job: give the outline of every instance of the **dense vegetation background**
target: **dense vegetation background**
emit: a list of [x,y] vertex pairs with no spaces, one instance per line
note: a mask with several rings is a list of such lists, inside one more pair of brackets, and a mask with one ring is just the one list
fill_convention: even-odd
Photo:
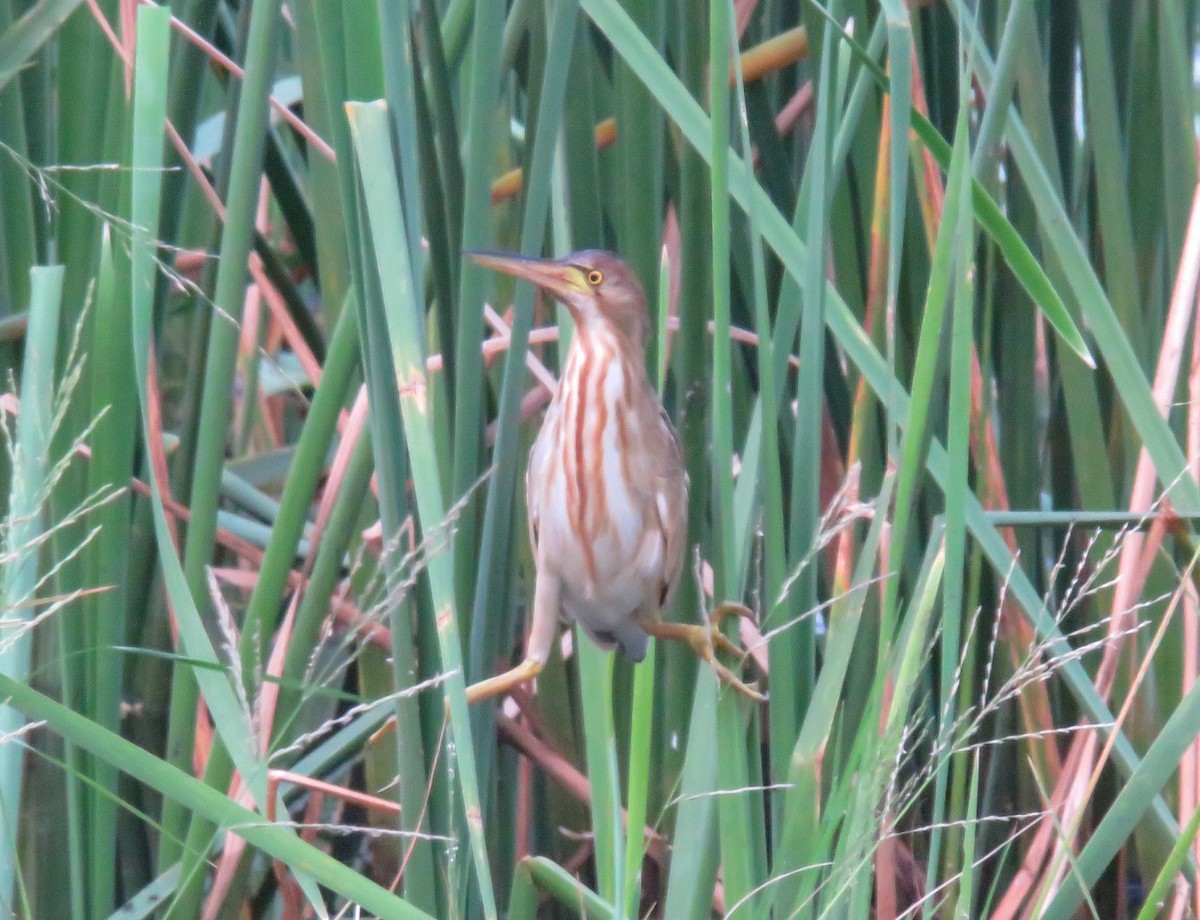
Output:
[[[0,0],[0,358],[7,376],[0,682],[0,905],[21,918],[390,916],[395,917],[943,918],[1196,917],[1200,630],[1195,530],[1200,514],[1196,4],[1187,0],[712,0],[176,0]],[[636,669],[569,633],[534,691],[467,709],[462,688],[518,658],[533,574],[524,521],[523,463],[571,330],[563,310],[461,259],[465,247],[557,255],[595,245],[620,251],[645,282],[655,331],[648,362],[682,435],[690,477],[691,555],[672,618],[694,622],[719,601],[743,600],[758,614],[737,636],[771,699],[760,707],[724,691],[686,649],[659,647]]]

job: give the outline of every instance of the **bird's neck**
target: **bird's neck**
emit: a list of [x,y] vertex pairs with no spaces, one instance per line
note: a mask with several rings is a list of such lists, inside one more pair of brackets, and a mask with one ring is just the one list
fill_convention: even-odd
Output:
[[645,344],[635,340],[609,322],[601,320],[591,320],[577,324],[568,356],[568,364],[578,368],[586,359],[589,364],[599,361],[606,363],[617,361],[633,366],[643,366],[645,359]]

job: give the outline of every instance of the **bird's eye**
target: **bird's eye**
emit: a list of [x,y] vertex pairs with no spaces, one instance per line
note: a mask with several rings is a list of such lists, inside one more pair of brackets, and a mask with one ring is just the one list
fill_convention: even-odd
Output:
[[604,277],[602,272],[593,268],[587,273],[586,278],[589,285],[596,287],[602,283]]

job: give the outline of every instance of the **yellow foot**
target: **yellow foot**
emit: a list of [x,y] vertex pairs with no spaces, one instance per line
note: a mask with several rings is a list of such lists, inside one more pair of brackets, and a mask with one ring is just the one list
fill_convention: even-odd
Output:
[[532,658],[528,658],[520,664],[506,672],[481,681],[466,688],[466,695],[468,704],[502,694],[515,687],[538,676],[543,668],[545,662]]
[[718,660],[715,653],[719,648],[743,660],[746,653],[722,633],[719,628],[721,621],[730,616],[753,618],[753,612],[742,604],[724,603],[714,609],[704,625],[685,624],[661,622],[643,625],[644,632],[659,638],[686,642],[700,658],[707,662],[722,683],[733,688],[755,702],[764,702],[768,698],[758,690],[756,683],[746,684],[737,675]]

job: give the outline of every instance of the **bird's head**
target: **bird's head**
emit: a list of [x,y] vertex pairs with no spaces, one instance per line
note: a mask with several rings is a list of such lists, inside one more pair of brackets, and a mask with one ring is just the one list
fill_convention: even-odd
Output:
[[558,260],[534,259],[516,255],[475,251],[466,253],[478,264],[531,282],[549,293],[569,309],[576,324],[582,326],[598,323],[606,323],[640,347],[645,346],[650,330],[646,299],[642,286],[631,268],[615,254],[600,250],[582,250]]

